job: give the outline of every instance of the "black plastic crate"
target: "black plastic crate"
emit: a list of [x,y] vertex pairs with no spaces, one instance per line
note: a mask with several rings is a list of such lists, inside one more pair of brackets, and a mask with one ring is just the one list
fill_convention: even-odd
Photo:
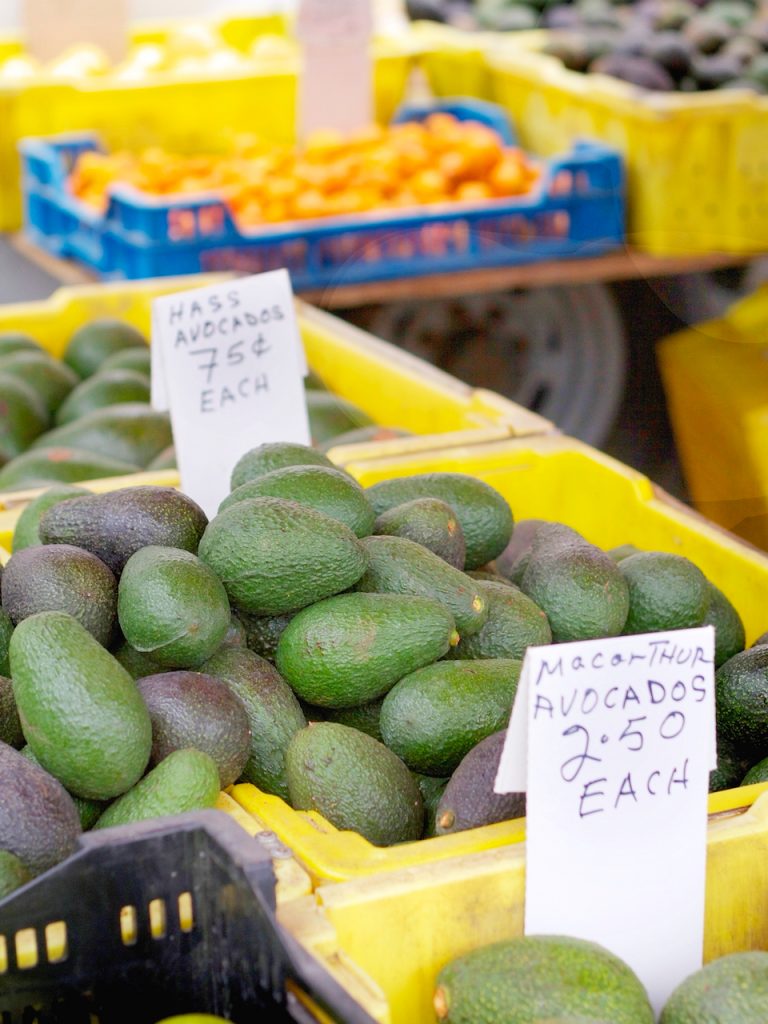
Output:
[[[337,1024],[373,1024],[371,1017],[275,920],[275,882],[270,855],[230,817],[214,810],[85,834],[73,856],[0,902],[0,943],[5,943],[7,970],[0,975],[0,1022],[6,1024],[153,1024],[168,1015],[197,1011],[219,1015],[238,1024],[310,1024],[317,1019],[285,985],[303,991]],[[22,967],[17,961],[16,947],[33,951],[37,945],[36,963]]]

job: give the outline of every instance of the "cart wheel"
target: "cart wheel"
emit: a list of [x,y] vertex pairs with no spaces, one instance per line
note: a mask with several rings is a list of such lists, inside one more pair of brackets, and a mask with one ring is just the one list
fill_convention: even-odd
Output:
[[655,289],[672,313],[688,325],[722,317],[732,304],[750,294],[761,284],[768,281],[768,258],[760,258],[744,266],[708,272],[703,272],[662,279],[654,284]]
[[461,297],[456,299],[417,301],[382,305],[366,315],[366,328],[473,385],[492,389],[551,420],[566,433],[599,446],[610,432],[622,398],[626,370],[627,346],[621,319],[609,289],[600,283]]

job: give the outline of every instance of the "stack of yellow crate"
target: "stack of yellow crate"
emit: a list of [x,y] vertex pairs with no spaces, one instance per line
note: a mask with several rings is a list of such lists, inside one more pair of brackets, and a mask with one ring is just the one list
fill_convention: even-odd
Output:
[[662,341],[658,347],[658,357],[677,444],[691,496],[702,513],[760,547],[768,550],[768,287],[764,287],[733,307],[725,317],[686,329]]

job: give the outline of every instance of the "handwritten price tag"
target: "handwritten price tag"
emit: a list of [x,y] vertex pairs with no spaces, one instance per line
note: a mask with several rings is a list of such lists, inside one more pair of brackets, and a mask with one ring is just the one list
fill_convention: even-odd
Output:
[[708,776],[716,761],[714,705],[714,629],[704,628],[528,649],[496,783],[497,792],[527,791],[526,933],[567,934],[599,942],[629,963],[644,982],[657,1010],[680,981],[702,965]]
[[93,44],[104,50],[111,59],[116,61],[122,59],[126,52],[128,41],[128,0],[111,0],[106,4],[101,0],[66,0],[66,4],[58,0],[22,0],[22,21],[27,51],[39,60],[48,61],[61,56],[69,47]]
[[303,59],[299,93],[299,136],[304,137],[316,130],[332,130],[345,134],[353,132],[370,123],[373,118],[373,71],[370,47],[373,24],[371,0],[301,0],[297,16],[296,31],[302,46]]
[[285,440],[309,445],[310,437],[303,382],[307,367],[294,312],[294,302],[288,274],[282,270],[191,291],[160,297],[153,302],[152,403],[158,409],[170,409],[182,489],[199,503],[211,518],[228,492],[231,471],[242,454],[260,443]]
[[319,42],[345,44],[350,41],[355,44],[369,41],[373,26],[372,0],[300,0],[297,16],[296,27],[296,34],[302,42],[309,43]]

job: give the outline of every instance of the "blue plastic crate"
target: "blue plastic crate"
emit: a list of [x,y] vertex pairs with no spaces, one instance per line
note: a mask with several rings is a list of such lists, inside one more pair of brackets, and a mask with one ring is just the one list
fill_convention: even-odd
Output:
[[[105,277],[135,279],[221,270],[253,273],[286,267],[297,291],[414,276],[566,258],[594,256],[619,247],[624,241],[625,182],[619,153],[599,143],[577,142],[568,155],[546,161],[539,187],[526,196],[473,203],[426,206],[407,212],[354,215],[283,224],[240,231],[224,202],[215,195],[151,197],[124,186],[113,186],[107,213],[98,213],[69,194],[66,181],[75,160],[83,151],[101,149],[98,137],[88,133],[44,139],[25,139],[20,145],[23,163],[26,232],[38,245],[52,252],[78,260]],[[437,109],[496,128],[508,144],[515,138],[503,112],[493,104],[461,100],[429,106],[404,107],[395,120],[421,119]]]

